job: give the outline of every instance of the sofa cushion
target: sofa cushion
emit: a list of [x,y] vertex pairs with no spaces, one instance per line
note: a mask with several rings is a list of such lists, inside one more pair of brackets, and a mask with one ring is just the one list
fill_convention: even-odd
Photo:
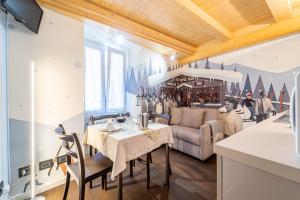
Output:
[[182,110],[181,108],[171,107],[171,120],[170,124],[173,125],[180,125],[182,121]]
[[200,145],[200,129],[198,129],[187,127],[176,125],[172,125],[174,126],[171,126],[173,137],[178,139],[181,140],[185,141],[192,144],[199,145]]
[[208,121],[215,120],[219,120],[220,118],[220,113],[218,109],[206,108],[208,109],[203,109],[205,112],[203,119],[203,124],[207,122]]
[[202,124],[203,124],[203,120],[204,110],[197,109],[183,108],[182,111],[182,119],[181,124],[182,126],[194,128],[199,129]]

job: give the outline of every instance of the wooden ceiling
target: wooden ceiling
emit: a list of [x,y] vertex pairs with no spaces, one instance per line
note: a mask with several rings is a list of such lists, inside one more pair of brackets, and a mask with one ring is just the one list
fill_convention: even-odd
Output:
[[183,64],[197,60],[218,55],[235,50],[281,37],[300,31],[300,0],[62,0],[37,0],[41,5],[72,16],[81,19],[90,19],[116,28],[133,35],[173,49],[181,57],[178,57],[180,63]]

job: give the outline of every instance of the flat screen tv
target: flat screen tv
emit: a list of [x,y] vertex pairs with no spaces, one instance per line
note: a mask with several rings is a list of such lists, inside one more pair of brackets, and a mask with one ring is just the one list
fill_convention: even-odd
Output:
[[43,11],[39,5],[37,4],[35,0],[1,0],[2,6],[16,18],[16,20],[24,24],[28,29],[37,34],[38,32],[43,13]]

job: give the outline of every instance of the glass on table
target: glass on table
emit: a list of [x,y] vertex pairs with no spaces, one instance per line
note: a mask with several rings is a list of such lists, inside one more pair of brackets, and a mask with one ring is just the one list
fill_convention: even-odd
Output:
[[126,117],[126,125],[129,131],[135,130],[134,129],[135,125],[134,120],[130,117]]

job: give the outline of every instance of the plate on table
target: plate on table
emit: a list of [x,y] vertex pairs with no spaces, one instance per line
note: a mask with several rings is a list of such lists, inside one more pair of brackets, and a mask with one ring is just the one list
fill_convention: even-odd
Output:
[[121,130],[125,127],[122,125],[116,125],[113,127],[104,127],[100,130],[102,131],[109,132],[116,132]]

